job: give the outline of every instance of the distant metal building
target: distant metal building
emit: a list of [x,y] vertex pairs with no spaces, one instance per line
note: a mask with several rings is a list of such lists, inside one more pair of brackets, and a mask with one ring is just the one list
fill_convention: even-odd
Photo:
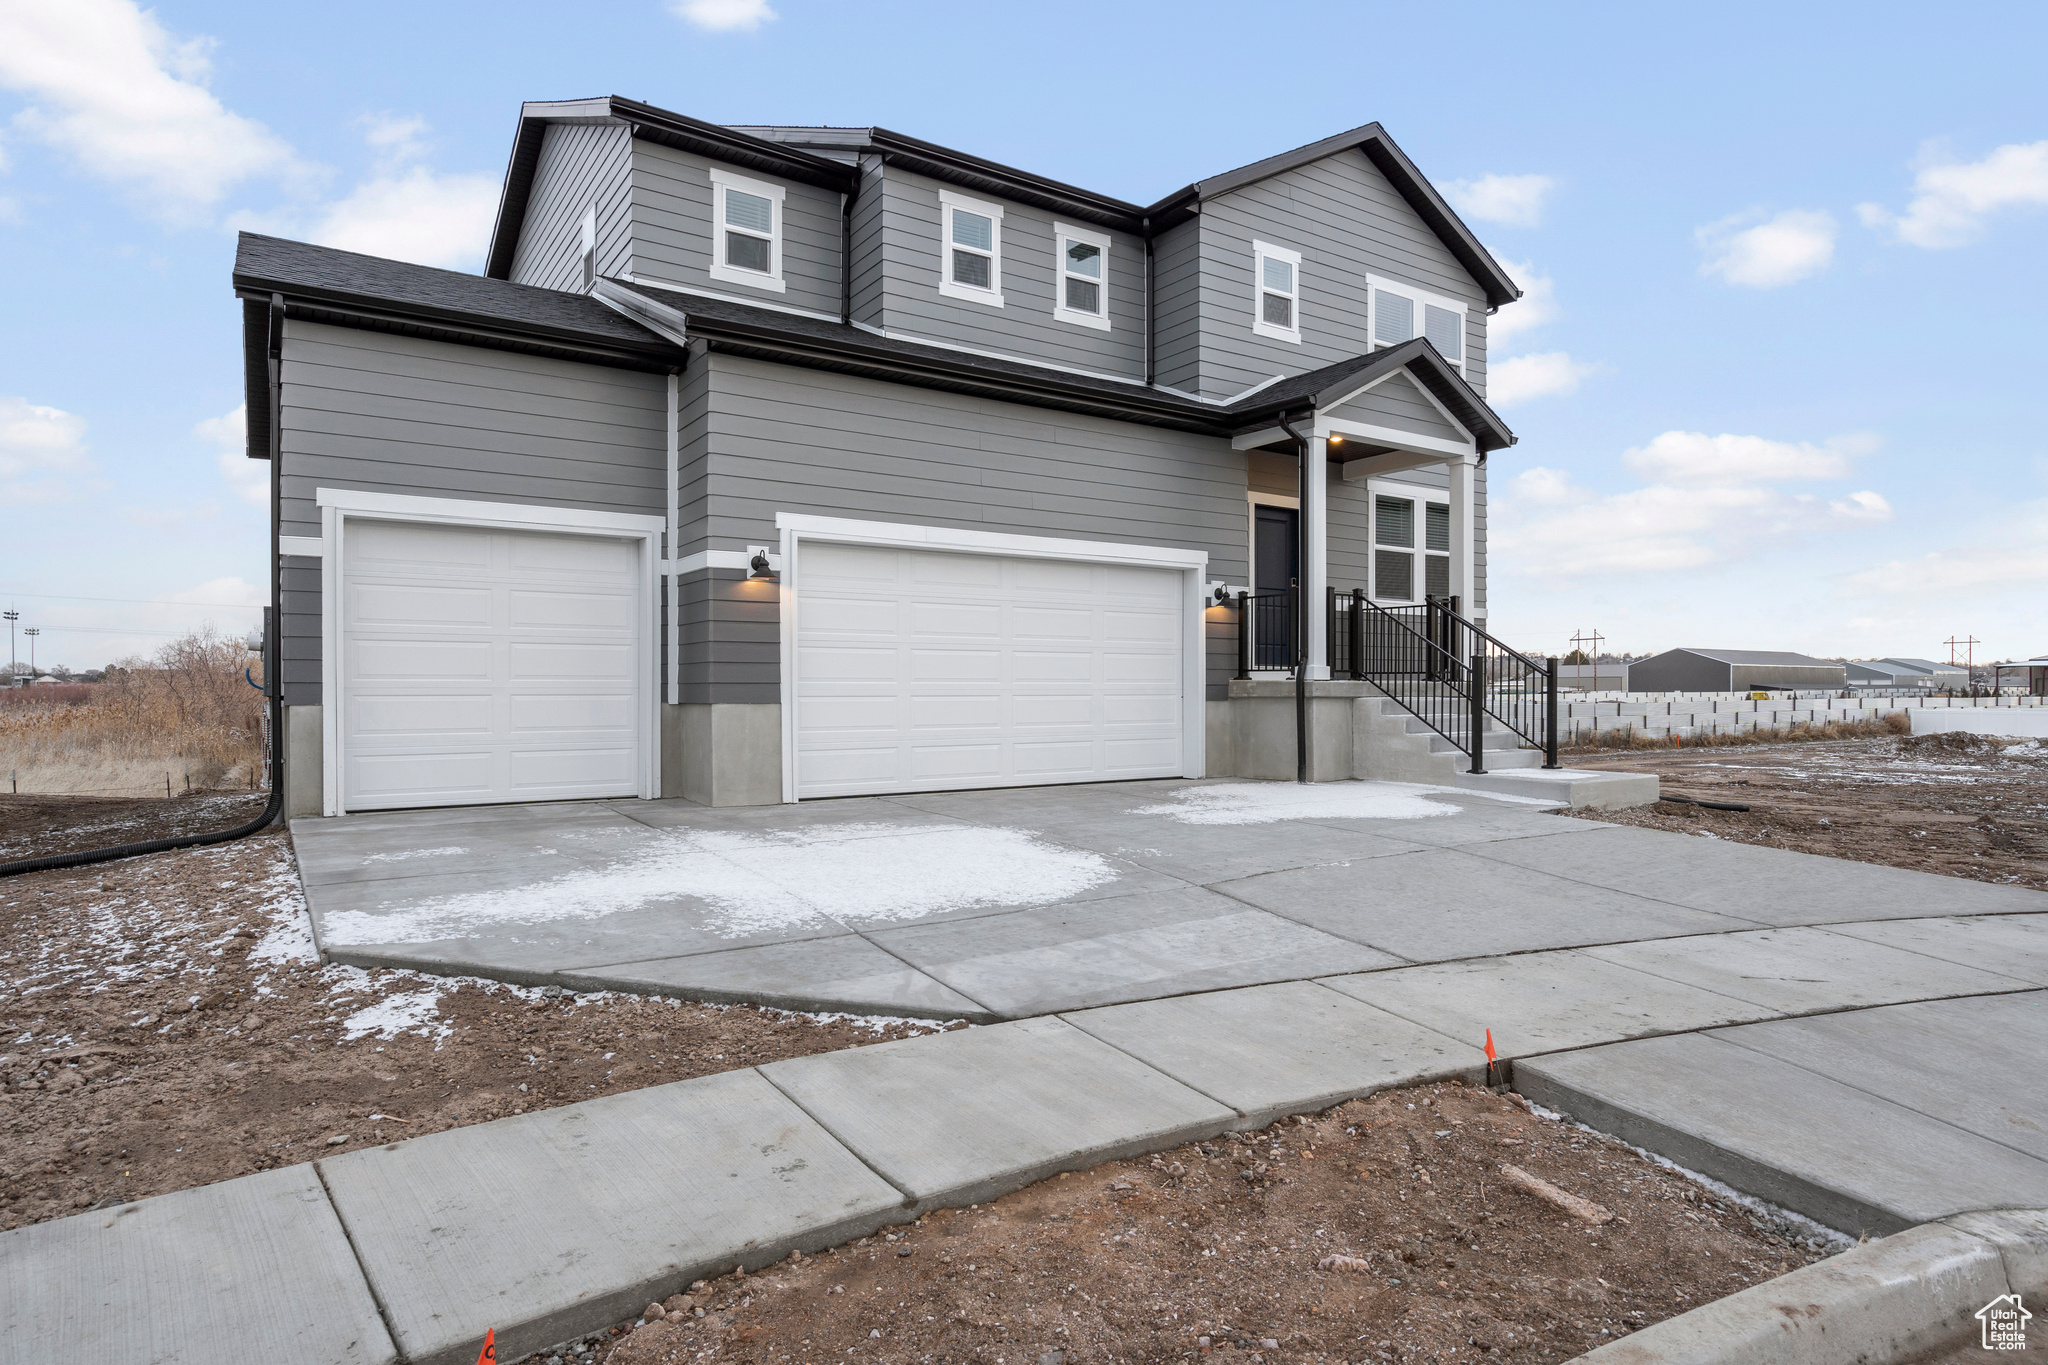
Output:
[[1914,658],[1886,658],[1875,660],[1854,660],[1845,665],[1850,686],[1866,688],[1917,689],[1935,691],[1968,689],[1969,672],[1961,666]]
[[1628,666],[1628,690],[1632,692],[1743,692],[1755,690],[1835,689],[1846,686],[1847,676],[1844,665],[1792,652],[1678,648],[1637,661]]

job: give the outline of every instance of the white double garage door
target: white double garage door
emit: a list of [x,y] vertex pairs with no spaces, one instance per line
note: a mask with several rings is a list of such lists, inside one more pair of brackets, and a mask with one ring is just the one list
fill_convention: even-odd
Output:
[[[812,541],[804,543],[784,606],[796,613],[788,697],[793,795],[807,797],[1176,776],[1189,770],[1190,696],[1200,696],[1189,632],[1198,629],[1186,571],[1113,563]],[[343,805],[351,810],[638,795],[647,789],[657,613],[643,585],[638,542],[591,535],[364,520],[352,522],[342,576],[340,766]]]

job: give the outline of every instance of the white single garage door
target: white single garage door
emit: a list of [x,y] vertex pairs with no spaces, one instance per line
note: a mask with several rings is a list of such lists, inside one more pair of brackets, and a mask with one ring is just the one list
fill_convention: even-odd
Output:
[[347,525],[342,592],[342,797],[347,810],[639,795],[643,705],[640,636],[652,619],[642,605],[637,541],[519,530],[497,530],[351,518]]
[[1189,611],[1183,575],[1175,570],[806,541],[801,547],[797,580],[797,794],[802,797],[1178,776],[1184,771],[1184,637]]

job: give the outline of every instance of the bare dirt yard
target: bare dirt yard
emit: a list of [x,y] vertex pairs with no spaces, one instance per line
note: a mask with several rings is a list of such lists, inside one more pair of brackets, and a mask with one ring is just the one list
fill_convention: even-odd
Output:
[[1569,766],[1655,773],[1665,793],[1751,807],[1747,812],[1721,811],[1670,801],[1632,810],[1572,812],[1578,816],[2048,890],[2048,741],[1939,734],[1912,737],[1769,745],[1588,752],[1566,757]]
[[[1248,1362],[1457,1361],[1555,1362],[1816,1259],[1831,1249],[1802,1228],[1747,1210],[1617,1143],[1481,1089],[1449,1084],[1389,1092],[1251,1132],[1048,1180],[982,1206],[944,1212],[754,1275],[728,1275],[667,1300],[644,1319],[529,1358],[534,1364],[681,1365],[685,1362],[974,1362],[978,1365],[1077,1365],[1211,1356]],[[1596,1206],[1591,1223],[1510,1183],[1502,1167],[1514,1166]]]
[[[666,1081],[931,1030],[932,1024],[828,1018],[601,994],[571,995],[485,982],[318,964],[284,833],[275,830],[237,843],[0,879],[0,1229],[66,1216],[103,1203],[183,1189],[321,1155]],[[76,830],[105,829],[131,839],[132,803],[65,798]],[[156,801],[147,818],[200,803]],[[40,836],[17,856],[55,850]],[[46,821],[54,808],[41,804],[31,820]]]

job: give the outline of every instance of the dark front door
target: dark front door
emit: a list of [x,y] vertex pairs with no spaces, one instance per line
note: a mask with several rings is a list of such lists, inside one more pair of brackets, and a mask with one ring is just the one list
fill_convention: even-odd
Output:
[[1261,669],[1284,669],[1293,667],[1293,591],[1297,585],[1299,515],[1295,508],[1256,504],[1254,548],[1254,591],[1261,595],[1278,594],[1282,596],[1262,596],[1255,611],[1254,632],[1254,666]]

